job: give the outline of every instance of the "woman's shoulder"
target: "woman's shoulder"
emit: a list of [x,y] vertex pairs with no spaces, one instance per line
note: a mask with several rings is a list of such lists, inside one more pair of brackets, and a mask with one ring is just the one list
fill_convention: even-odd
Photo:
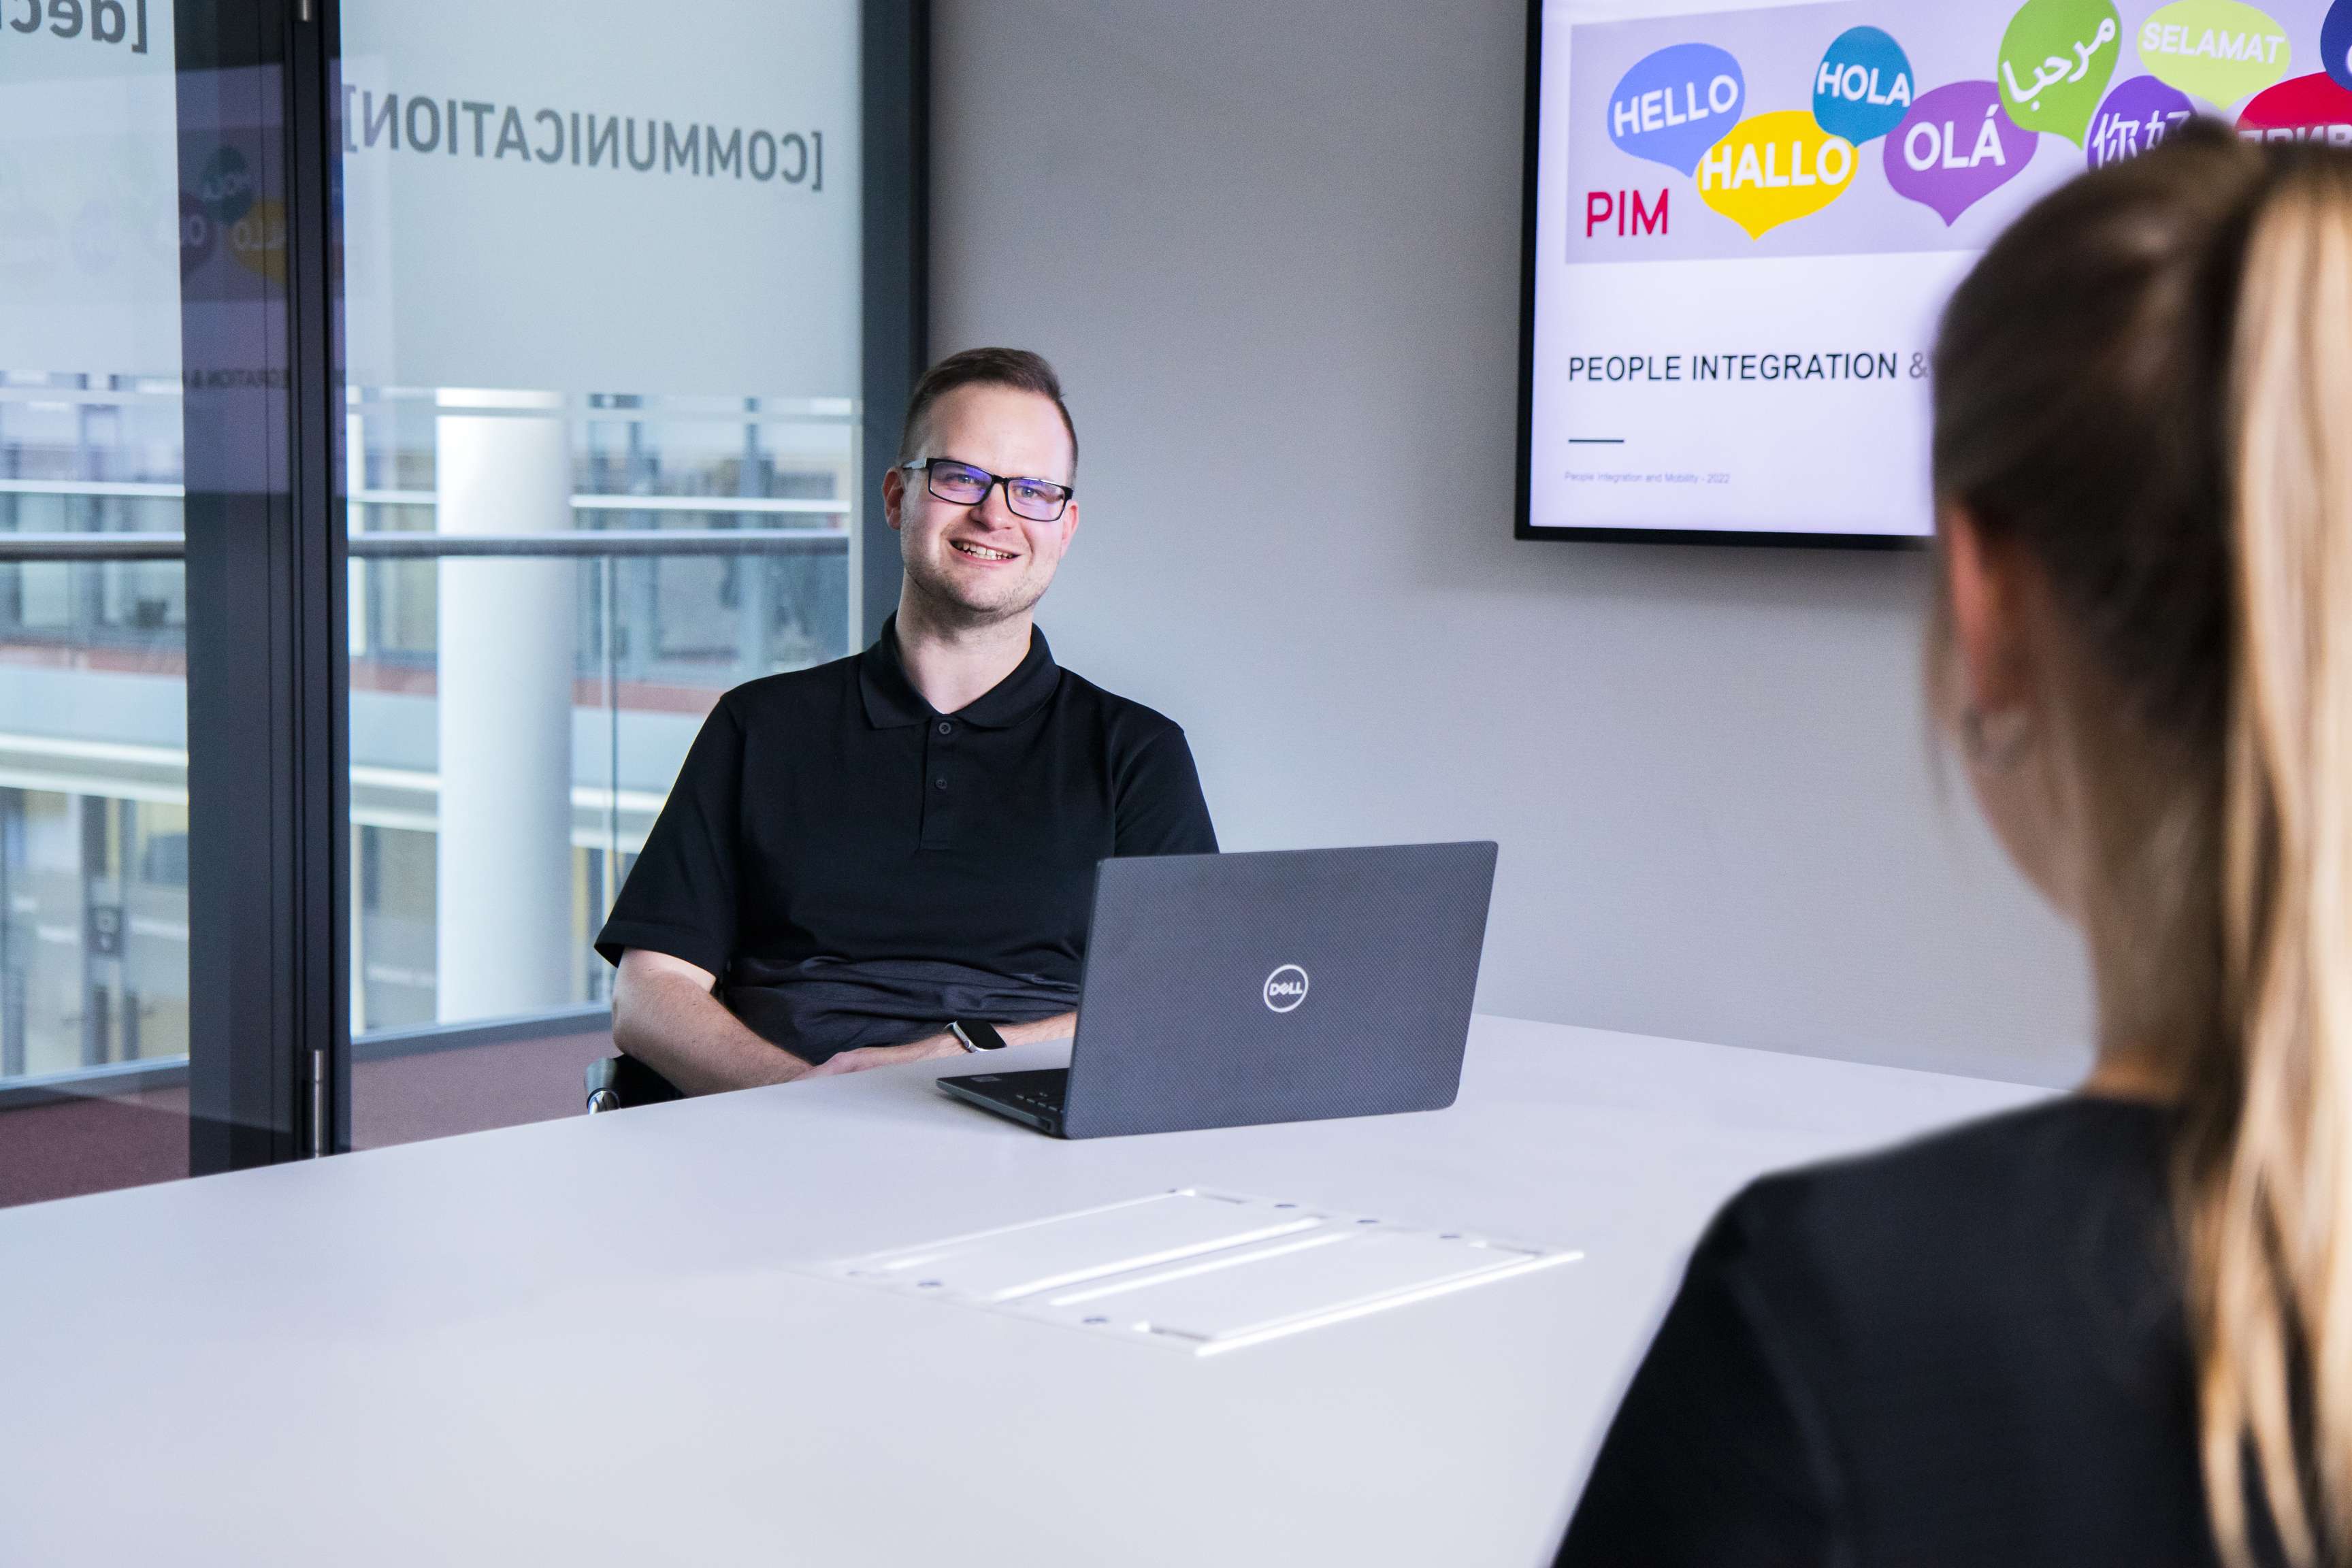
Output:
[[2012,1227],[2079,1208],[2086,1197],[2119,1189],[2162,1194],[2174,1113],[2153,1104],[2078,1095],[2064,1097],[1946,1129],[1882,1151],[1830,1161],[1759,1178],[1725,1212],[1743,1224],[1805,1232],[1826,1226],[1842,1236],[1869,1236],[1884,1226],[1908,1227],[1926,1221]]
[[2173,1113],[2151,1105],[2076,1095],[1958,1126],[1881,1152],[1785,1172],[1758,1180],[1724,1208],[1699,1250],[1709,1262],[1747,1279],[1798,1342],[1834,1324],[1841,1355],[1864,1348],[1856,1334],[1900,1355],[1925,1332],[1948,1347],[1979,1333],[1994,1342],[2020,1323],[2077,1320],[2084,1329],[2120,1314],[2144,1322],[2153,1304],[2177,1301],[2168,1177]]

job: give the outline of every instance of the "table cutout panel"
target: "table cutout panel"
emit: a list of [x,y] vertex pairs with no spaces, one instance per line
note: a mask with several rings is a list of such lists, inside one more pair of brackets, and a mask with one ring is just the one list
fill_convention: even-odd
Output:
[[1466,1232],[1420,1229],[1308,1205],[1188,1187],[1086,1210],[817,1265],[811,1272],[856,1284],[939,1300],[1201,1355],[1220,1353],[1578,1260],[1581,1251],[1525,1244]]

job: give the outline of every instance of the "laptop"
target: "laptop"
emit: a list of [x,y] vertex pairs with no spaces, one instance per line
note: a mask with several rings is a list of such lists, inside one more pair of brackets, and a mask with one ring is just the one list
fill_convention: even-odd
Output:
[[1076,1038],[1068,1068],[958,1074],[936,1079],[943,1092],[1055,1137],[1074,1139],[1440,1110],[1456,1099],[1496,860],[1494,842],[1108,859],[1098,866]]

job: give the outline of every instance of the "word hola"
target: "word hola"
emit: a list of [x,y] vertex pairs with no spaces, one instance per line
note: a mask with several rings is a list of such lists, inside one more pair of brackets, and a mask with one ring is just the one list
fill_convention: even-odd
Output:
[[1909,59],[1896,41],[1881,28],[1860,25],[1846,30],[1832,42],[1816,69],[1812,104],[1813,115],[1822,131],[1861,146],[1895,129],[1914,103],[1914,79]]
[[1617,237],[1668,234],[1668,189],[1659,190],[1654,208],[1646,207],[1640,191],[1589,191],[1585,197],[1585,237],[1591,238],[1598,228],[1614,219]]
[[1815,94],[1874,106],[1898,105],[1906,108],[1913,102],[1913,94],[1907,74],[1898,72],[1881,93],[1880,70],[1849,63],[1841,72],[1833,62],[1826,61],[1822,65]]

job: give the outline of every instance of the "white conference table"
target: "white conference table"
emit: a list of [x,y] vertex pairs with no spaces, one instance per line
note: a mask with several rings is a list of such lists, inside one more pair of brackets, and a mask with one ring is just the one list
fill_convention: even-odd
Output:
[[[1751,1175],[2032,1100],[2044,1091],[2011,1084],[1481,1016],[1458,1105],[1442,1113],[1060,1143],[947,1100],[928,1064],[0,1212],[0,1563],[393,1563],[1530,1564],[1546,1561],[1609,1413],[1700,1226]],[[807,1276],[792,1267],[1193,1184],[1583,1248],[1584,1260],[1207,1359]],[[1050,1065],[1059,1046],[1015,1047],[1000,1065]]]

